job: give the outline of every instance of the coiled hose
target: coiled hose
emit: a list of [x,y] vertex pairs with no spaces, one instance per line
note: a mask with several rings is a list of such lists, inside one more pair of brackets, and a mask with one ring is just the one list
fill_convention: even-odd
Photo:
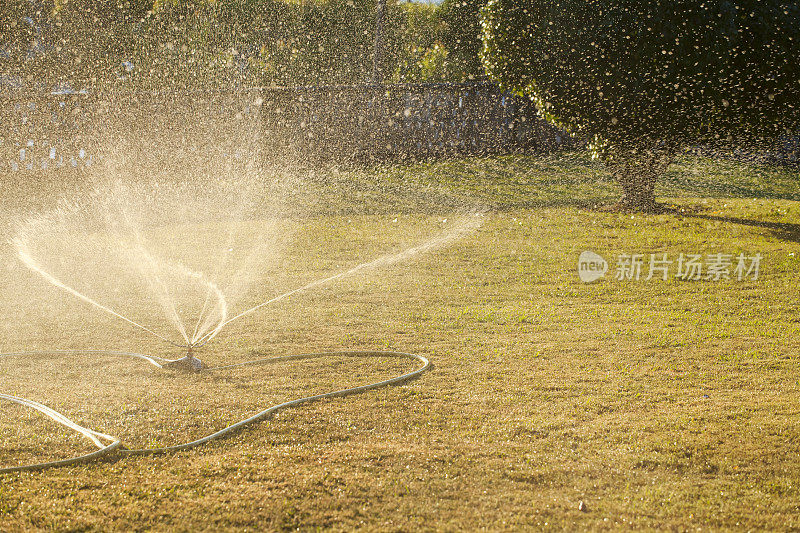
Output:
[[[321,399],[353,395],[381,387],[403,383],[417,377],[430,368],[429,360],[421,355],[392,351],[343,351],[339,352],[322,352],[273,357],[228,365],[207,368],[203,371],[215,371],[251,365],[257,365],[296,360],[329,357],[382,357],[409,358],[422,363],[421,367],[411,372],[392,378],[378,382],[297,399],[272,406],[248,418],[228,426],[214,433],[193,441],[173,446],[148,449],[127,449],[120,439],[80,426],[62,414],[40,403],[27,399],[0,393],[0,400],[5,400],[34,409],[92,441],[99,449],[91,453],[67,459],[28,465],[0,468],[0,474],[44,469],[78,464],[114,454],[127,455],[142,455],[168,453],[189,449],[226,436],[246,426],[264,419],[281,410],[304,403]],[[25,356],[51,354],[94,354],[124,356],[142,359],[159,368],[164,368],[164,364],[175,361],[131,352],[86,349],[88,350],[57,350],[2,353],[0,357]]]

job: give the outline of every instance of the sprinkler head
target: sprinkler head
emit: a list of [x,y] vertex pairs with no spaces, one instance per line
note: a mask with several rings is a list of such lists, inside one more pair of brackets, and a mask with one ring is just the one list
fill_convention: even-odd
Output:
[[184,357],[164,364],[162,367],[177,370],[183,372],[196,373],[208,367],[199,358],[194,357],[191,345],[187,350],[187,354]]

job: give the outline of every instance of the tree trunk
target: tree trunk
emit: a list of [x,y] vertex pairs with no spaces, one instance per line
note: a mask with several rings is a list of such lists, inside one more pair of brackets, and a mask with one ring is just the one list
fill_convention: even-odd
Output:
[[378,0],[376,6],[376,13],[375,32],[374,47],[373,66],[372,83],[378,85],[383,84],[383,74],[382,70],[384,41],[384,17],[386,0]]
[[661,148],[639,152],[617,153],[608,161],[607,165],[613,176],[622,187],[623,195],[616,205],[617,210],[629,212],[637,212],[656,213],[664,210],[663,206],[657,203],[655,199],[655,186],[658,179],[674,159],[674,152]]
[[617,205],[621,210],[643,212],[656,212],[660,210],[659,206],[656,201],[654,192],[657,176],[648,173],[643,176],[641,172],[632,171],[616,176],[623,190],[623,194]]

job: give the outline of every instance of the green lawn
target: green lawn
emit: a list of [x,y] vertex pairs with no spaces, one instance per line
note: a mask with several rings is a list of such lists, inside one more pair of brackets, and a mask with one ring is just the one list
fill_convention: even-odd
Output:
[[[415,530],[628,529],[797,530],[800,526],[800,312],[800,176],[797,171],[689,157],[672,167],[656,193],[675,210],[669,214],[646,216],[606,212],[598,206],[614,201],[620,192],[601,167],[576,153],[545,157],[477,158],[368,171],[322,170],[292,191],[288,217],[295,230],[280,259],[241,304],[253,304],[327,274],[417,242],[446,228],[464,211],[483,209],[481,227],[453,245],[293,296],[230,325],[199,356],[214,364],[272,355],[323,350],[388,349],[421,353],[431,359],[435,369],[407,385],[306,405],[207,446],[173,455],[119,459],[0,478],[0,531],[117,529],[194,530]],[[169,445],[197,438],[273,403],[395,375],[414,365],[390,360],[338,358],[189,376],[166,373],[131,360],[107,357],[47,357],[0,359],[0,391],[38,400],[97,430],[117,435],[130,446]],[[132,350],[172,357],[180,354],[46,284],[20,265],[9,246],[3,250],[0,286],[0,345],[4,350],[83,347]],[[613,280],[616,257],[625,253],[657,254],[762,254],[760,279],[707,281]],[[31,412],[0,402],[0,465],[54,459],[92,448]],[[596,283],[584,284],[577,278],[577,255],[591,249],[610,261],[612,272]],[[5,196],[3,222],[6,234],[20,211],[58,195],[47,187],[34,203],[27,192]],[[176,240],[184,228],[163,237]]]

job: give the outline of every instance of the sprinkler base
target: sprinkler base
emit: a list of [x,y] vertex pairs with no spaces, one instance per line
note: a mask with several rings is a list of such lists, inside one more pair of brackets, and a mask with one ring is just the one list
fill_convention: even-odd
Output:
[[197,358],[190,354],[189,354],[184,357],[176,360],[167,362],[162,365],[164,368],[171,369],[183,372],[194,373],[199,372],[207,367],[207,365]]

